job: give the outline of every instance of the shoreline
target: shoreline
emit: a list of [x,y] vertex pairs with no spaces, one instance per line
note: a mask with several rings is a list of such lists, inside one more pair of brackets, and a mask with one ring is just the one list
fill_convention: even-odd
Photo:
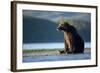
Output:
[[[46,56],[51,55],[62,55],[64,54],[60,54],[59,51],[60,50],[64,50],[62,49],[36,49],[34,50],[23,50],[23,54],[24,56],[27,55],[27,56],[30,55],[34,56],[43,55],[48,55]],[[91,49],[89,48],[85,48],[84,53],[90,53],[91,51]],[[66,54],[67,54],[67,53],[66,52]]]

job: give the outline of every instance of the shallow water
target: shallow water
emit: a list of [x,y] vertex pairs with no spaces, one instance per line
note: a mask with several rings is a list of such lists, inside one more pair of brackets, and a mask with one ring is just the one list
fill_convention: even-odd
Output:
[[[49,48],[48,49],[60,48],[64,48],[64,43],[31,43],[27,44],[23,44],[23,49],[29,49],[27,50],[32,49],[41,49],[41,48],[45,49]],[[89,42],[85,42],[85,48],[90,48],[91,47],[91,43]]]
[[[91,55],[90,51],[88,52],[83,53],[85,54],[61,54],[63,55],[59,54],[55,55],[56,54],[52,55],[47,55],[49,54],[41,55],[35,55],[31,53],[30,53],[26,54],[28,53],[23,53],[23,60],[24,64],[26,62],[39,62],[52,61],[62,61],[66,60],[64,61],[73,60],[84,60],[91,59]],[[34,48],[38,49],[41,48],[46,49],[44,48],[48,49],[46,48],[50,49],[59,48],[63,48],[64,46],[64,44],[62,43],[43,43],[41,44],[24,44],[23,46],[23,50],[26,49],[30,50],[31,49],[36,49]],[[91,43],[90,42],[86,42],[85,44],[85,48],[90,48],[91,47]]]
[[29,55],[30,54],[26,55],[28,54],[23,54],[23,62],[39,62],[52,61],[63,61],[67,60],[65,61],[70,60],[84,60],[91,59],[91,54],[87,52],[83,54],[64,54],[60,55],[62,54],[56,55],[41,55],[43,56],[39,55],[35,55],[35,56],[31,54]]

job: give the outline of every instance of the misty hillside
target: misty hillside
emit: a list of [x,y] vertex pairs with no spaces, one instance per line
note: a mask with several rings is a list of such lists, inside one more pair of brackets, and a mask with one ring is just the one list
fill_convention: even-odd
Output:
[[[40,43],[45,42],[43,43],[50,42],[63,42],[63,33],[59,31],[59,33],[56,29],[58,25],[56,22],[50,21],[47,19],[38,18],[29,16],[23,16],[23,43]],[[84,20],[80,20],[77,18],[78,19],[69,20],[71,19],[66,19],[69,23],[73,25],[74,23],[74,25],[77,29],[79,33],[82,37],[84,40],[84,41],[89,42],[91,38],[90,37],[91,33],[90,35],[90,27],[91,29],[90,24],[89,22]]]
[[57,32],[56,27],[57,29],[57,24],[48,20],[44,19],[37,18],[31,17],[25,17],[24,15],[23,20],[23,25],[24,23],[23,28],[23,42],[26,43],[33,43],[48,42],[62,42],[63,41],[62,37],[63,39],[63,33],[59,32]]

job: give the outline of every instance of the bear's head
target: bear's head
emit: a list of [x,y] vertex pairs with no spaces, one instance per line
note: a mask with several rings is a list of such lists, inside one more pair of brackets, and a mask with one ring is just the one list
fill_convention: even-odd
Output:
[[57,30],[62,31],[70,31],[70,24],[66,22],[62,23],[60,23],[57,28]]

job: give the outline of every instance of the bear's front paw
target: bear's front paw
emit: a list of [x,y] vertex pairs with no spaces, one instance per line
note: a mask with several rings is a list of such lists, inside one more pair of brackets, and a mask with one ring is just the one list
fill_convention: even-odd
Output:
[[61,54],[65,54],[66,52],[63,50],[59,50],[60,55]]

